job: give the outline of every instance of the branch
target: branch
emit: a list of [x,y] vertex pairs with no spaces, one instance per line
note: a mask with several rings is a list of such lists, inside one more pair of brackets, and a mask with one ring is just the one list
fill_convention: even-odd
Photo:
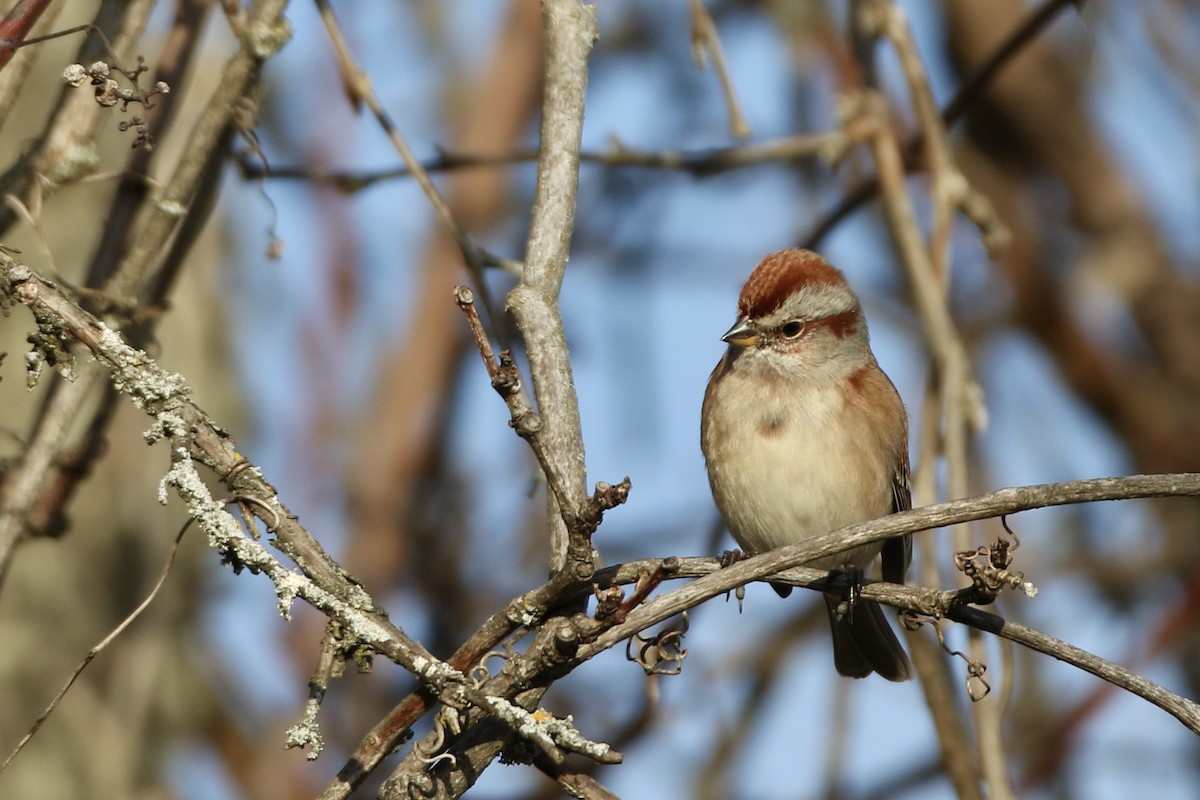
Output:
[[691,20],[691,41],[694,59],[698,67],[702,67],[711,53],[715,70],[718,76],[729,115],[730,132],[733,137],[740,139],[747,138],[751,133],[751,128],[744,115],[733,84],[715,22],[705,7],[702,0],[690,0],[689,5]]
[[[748,581],[768,579],[818,589],[828,589],[828,573],[809,569],[793,569],[807,562],[893,536],[1046,507],[1109,500],[1180,496],[1200,496],[1200,472],[1093,479],[1004,489],[981,496],[927,506],[859,524],[749,558],[721,570],[717,559],[662,559],[621,565],[597,573],[597,581],[628,583],[660,567],[671,577],[702,576],[683,587],[657,596],[630,612],[627,617],[580,647],[575,658],[582,662],[634,635],[710,598],[732,591]],[[1016,641],[1082,668],[1146,699],[1175,716],[1190,729],[1200,734],[1200,707],[1124,669],[1073,646],[977,610],[962,611],[963,593],[874,583],[863,588],[863,597],[931,616],[945,616]]]
[[567,264],[578,184],[578,167],[587,80],[587,57],[598,34],[593,7],[574,0],[543,0],[543,13],[546,41],[546,70],[536,191],[522,279],[509,294],[507,304],[523,336],[530,365],[534,390],[543,425],[540,435],[569,505],[562,508],[552,493],[548,498],[550,522],[550,568],[553,573],[567,568],[572,560],[578,574],[592,571],[595,559],[589,542],[569,533],[562,513],[578,516],[585,500],[586,472],[580,419],[566,339],[557,299]]
[[632,486],[628,477],[615,486],[602,482],[598,482],[591,498],[577,508],[573,498],[566,491],[564,478],[543,439],[542,418],[534,411],[520,379],[519,371],[508,351],[503,351],[497,360],[474,304],[473,293],[468,287],[458,286],[455,290],[456,302],[466,316],[472,335],[489,375],[493,387],[505,402],[510,412],[510,425],[530,446],[545,476],[552,496],[560,510],[560,516],[566,525],[568,536],[582,545],[575,553],[580,556],[574,560],[578,566],[575,577],[582,580],[589,579],[594,569],[590,552],[590,538],[601,522],[604,512],[624,503]]
[[[831,159],[845,149],[846,137],[840,130],[820,133],[800,134],[745,145],[689,150],[646,150],[628,146],[614,137],[606,150],[580,151],[579,162],[610,167],[625,167],[686,172],[696,177],[707,177],[737,169],[775,163],[793,163],[818,158]],[[348,193],[355,193],[382,181],[409,177],[415,174],[407,166],[377,170],[327,170],[296,166],[268,167],[244,154],[236,162],[244,179],[302,180],[333,187]],[[538,159],[538,149],[520,149],[496,153],[458,152],[439,148],[436,156],[419,161],[420,168],[429,173],[512,165],[533,162]]]
[[20,0],[10,10],[0,23],[0,69],[4,68],[21,45],[41,15],[50,4],[49,0]]
[[[1001,69],[1052,22],[1059,12],[1069,7],[1080,7],[1085,0],[1048,0],[1045,4],[1031,13],[980,66],[967,77],[941,112],[941,118],[945,126],[950,127],[959,120],[973,102]],[[801,241],[803,247],[816,250],[827,234],[842,221],[878,194],[880,186],[879,177],[872,177],[863,181],[849,191],[838,204],[825,215]],[[907,139],[904,146],[904,163],[907,170],[916,166],[916,155],[923,145],[923,133],[919,131]]]
[[483,275],[486,266],[500,265],[504,261],[488,253],[476,243],[454,215],[448,203],[417,159],[400,130],[377,97],[369,76],[355,61],[328,0],[317,0],[316,4],[336,55],[344,87],[354,107],[366,106],[401,158],[408,173],[414,177],[439,219],[453,238],[482,295],[489,320],[495,323],[496,317]]
[[[861,597],[927,617],[949,619],[1010,640],[1089,672],[1164,709],[1195,733],[1200,734],[1200,704],[1193,702],[1125,668],[1064,641],[968,605],[975,589],[947,590],[874,582],[861,587]],[[735,567],[722,567],[720,558],[692,558],[645,559],[600,570],[595,577],[601,585],[631,584],[650,571],[664,568],[672,578],[697,578],[691,584],[656,598],[670,603],[644,618],[634,612],[623,625],[608,632],[590,648],[581,649],[582,658],[589,658],[618,642],[703,601],[736,588],[740,583],[725,579],[711,592],[712,581],[722,578]],[[1023,510],[1060,504],[1109,499],[1132,499],[1142,497],[1191,496],[1200,491],[1200,473],[1103,479],[1009,489],[965,501],[969,505],[954,513],[948,508],[962,501],[921,508],[935,512],[944,522],[920,527],[905,526],[906,533],[985,517],[967,509],[984,509],[1005,493],[1021,492],[1030,497],[1078,486],[1082,494],[1057,502],[1024,506]],[[765,562],[747,581],[767,581],[820,591],[846,590],[845,579],[831,578],[829,572],[800,566],[773,573]],[[806,548],[817,556],[838,551],[838,532],[819,537],[831,545]],[[1102,482],[1122,481],[1127,491],[1119,492],[1120,497],[1104,497],[1103,486],[1085,486]],[[707,579],[710,583],[692,599],[684,596]],[[856,536],[854,541],[874,541],[886,535]],[[866,533],[875,525],[870,523],[842,530],[862,529]]]
[[1200,734],[1200,705],[1172,692],[1140,675],[1073,645],[1022,625],[978,609],[964,606],[949,610],[947,618],[1002,637],[1048,655],[1097,676],[1150,702],[1175,717],[1194,733]]
[[[574,0],[543,0],[542,9],[546,46],[546,63],[536,191],[523,269],[519,284],[509,293],[507,305],[524,339],[541,426],[538,435],[553,473],[561,480],[559,490],[547,492],[551,574],[587,580],[595,570],[596,556],[588,536],[568,522],[581,518],[587,502],[584,452],[578,406],[564,330],[557,300],[566,266],[575,210],[588,55],[597,35],[595,9]],[[435,796],[458,796],[500,751],[507,736],[494,733],[488,719],[471,713],[460,741],[471,750],[453,755],[453,764],[429,791]],[[385,785],[383,796],[402,796],[428,773],[414,752],[395,770]],[[521,693],[520,705],[528,709],[538,702],[545,688],[519,689],[509,676],[496,676],[481,688],[490,695],[509,698]],[[553,643],[532,649],[553,654]]]
[[[111,374],[114,386],[156,422],[144,436],[150,444],[164,438],[171,440],[173,465],[161,484],[164,503],[166,488],[174,488],[209,538],[209,543],[235,565],[266,573],[275,585],[281,611],[286,617],[293,601],[299,597],[338,622],[348,639],[373,649],[407,669],[436,694],[448,692],[459,702],[469,682],[461,672],[438,660],[387,618],[386,613],[350,574],[334,561],[280,500],[273,486],[239,453],[235,441],[189,398],[190,390],[180,375],[166,372],[146,354],[125,344],[119,335],[63,295],[56,288],[0,248],[0,299],[28,306],[38,323],[39,335],[60,345],[71,339],[82,343]],[[218,474],[239,501],[244,501],[276,537],[272,542],[300,568],[299,574],[278,561],[256,538],[251,538],[211,495],[194,467],[197,460]],[[36,348],[27,363],[48,355]],[[55,359],[70,358],[64,351],[50,354]]]

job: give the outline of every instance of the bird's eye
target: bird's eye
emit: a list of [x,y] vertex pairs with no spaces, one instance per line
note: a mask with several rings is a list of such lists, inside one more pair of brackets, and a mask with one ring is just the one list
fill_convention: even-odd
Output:
[[781,329],[782,335],[788,339],[794,339],[800,336],[805,331],[805,322],[798,320],[793,320],[784,324]]

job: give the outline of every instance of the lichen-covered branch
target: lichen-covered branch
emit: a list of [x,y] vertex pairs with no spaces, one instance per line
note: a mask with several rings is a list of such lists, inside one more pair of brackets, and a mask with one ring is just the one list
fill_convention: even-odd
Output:
[[[44,348],[73,341],[83,344],[110,373],[113,385],[155,421],[145,435],[149,444],[165,438],[172,443],[172,466],[162,485],[175,490],[208,537],[209,543],[234,563],[264,573],[274,582],[284,615],[296,598],[301,598],[339,622],[347,639],[375,650],[404,667],[436,693],[452,685],[466,686],[462,673],[440,661],[388,619],[386,613],[355,580],[329,556],[279,499],[274,488],[237,450],[235,441],[190,400],[190,389],[181,376],[163,370],[148,355],[127,345],[120,336],[4,251],[0,250],[0,295],[7,304],[15,301],[29,308],[46,343],[28,362],[50,355]],[[194,462],[202,463],[220,475],[238,499],[244,500],[274,535],[273,543],[299,567],[299,572],[286,567],[262,543],[247,534],[221,503],[213,498],[196,471]],[[65,349],[51,354],[57,361],[70,357]]]

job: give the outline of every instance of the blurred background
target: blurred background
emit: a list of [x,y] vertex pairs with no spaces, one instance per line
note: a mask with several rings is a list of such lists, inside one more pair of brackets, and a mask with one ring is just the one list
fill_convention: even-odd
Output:
[[[180,256],[166,311],[145,345],[168,368],[185,374],[200,405],[231,433],[313,534],[433,653],[446,656],[490,613],[546,576],[545,500],[527,446],[512,433],[451,297],[453,284],[470,281],[459,253],[373,119],[351,108],[314,4],[291,4],[292,41],[266,65],[242,114],[254,133],[232,135],[206,225]],[[1141,472],[1200,471],[1200,6],[1190,2],[902,1],[939,106],[1023,23],[1041,11],[1047,20],[949,128],[954,158],[971,185],[993,204],[1013,238],[997,259],[988,257],[977,229],[960,217],[952,233],[951,305],[985,395],[989,425],[971,441],[970,490]],[[898,386],[918,431],[929,362],[924,333],[877,204],[870,200],[813,239],[835,208],[874,168],[863,147],[835,166],[811,156],[714,171],[622,165],[624,150],[692,154],[736,145],[717,73],[693,61],[688,3],[612,0],[597,5],[600,38],[592,53],[576,226],[561,302],[573,358],[591,481],[632,478],[630,502],[607,515],[595,541],[606,564],[655,555],[713,555],[733,544],[719,529],[698,445],[700,399],[745,276],[766,252],[811,243],[848,275],[863,300],[877,357]],[[282,748],[284,731],[300,719],[324,619],[306,607],[284,623],[267,580],[230,571],[193,532],[164,590],[144,617],[92,664],[39,735],[0,778],[0,796],[18,798],[296,798],[316,796],[371,725],[413,686],[392,664],[335,682],[320,717],[328,748],[315,763]],[[693,611],[682,675],[650,678],[614,650],[583,666],[551,689],[543,705],[626,755],[597,777],[623,798],[953,798],[921,685],[838,679],[818,598],[802,591],[785,601],[752,584],[743,603],[714,601]],[[0,752],[7,754],[84,654],[150,590],[184,511],[155,502],[168,451],[143,445],[146,417],[95,388],[61,442],[42,517],[30,516],[0,586]],[[352,50],[418,156],[489,155],[498,163],[434,172],[458,219],[492,254],[522,259],[533,191],[543,54],[540,9],[534,0],[334,1]],[[217,3],[55,3],[38,30],[147,15],[129,53],[144,55],[152,77],[184,37],[196,45],[171,96],[177,108],[148,163],[140,163],[115,108],[97,118],[96,177],[47,189],[15,182],[63,96],[62,68],[80,59],[81,34],[28,48],[0,75],[3,98],[5,192],[20,198],[34,219],[7,212],[2,240],[38,271],[78,286],[134,242],[104,245],[124,176],[139,171],[164,181],[187,154],[188,137],[236,42]],[[1200,500],[1099,504],[1025,513],[1011,520],[1023,542],[1015,565],[1041,589],[1036,599],[1005,595],[995,611],[1120,663],[1188,697],[1200,695]],[[988,702],[1002,705],[1007,769],[1017,797],[1200,797],[1200,742],[1167,713],[1048,657],[991,645]],[[847,22],[854,2],[707,2],[754,143],[837,129],[837,98],[873,79],[891,98],[901,140],[915,131],[908,93],[891,49],[878,46],[865,70]],[[30,393],[21,368],[30,319],[20,308],[0,322],[0,467],[10,476],[60,387],[49,375]],[[527,767],[493,765],[470,793],[473,798],[558,797],[560,788]],[[943,588],[961,585],[944,532],[927,532]],[[513,277],[497,269],[485,277],[499,309]],[[908,185],[921,213],[928,211],[927,183],[917,172]],[[968,708],[963,662],[950,661],[960,706]],[[975,529],[980,543],[1000,533],[991,522]]]

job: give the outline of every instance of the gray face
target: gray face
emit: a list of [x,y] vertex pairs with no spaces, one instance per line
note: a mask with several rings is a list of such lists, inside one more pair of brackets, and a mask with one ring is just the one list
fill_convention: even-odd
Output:
[[[777,307],[759,316],[747,315],[723,338],[732,345],[730,356],[737,361],[737,368],[766,372],[802,374],[818,383],[839,378],[855,371],[870,361],[867,329],[856,298],[838,274],[835,280],[803,283],[781,298]],[[761,310],[761,303],[757,309],[752,306],[749,311]]]

